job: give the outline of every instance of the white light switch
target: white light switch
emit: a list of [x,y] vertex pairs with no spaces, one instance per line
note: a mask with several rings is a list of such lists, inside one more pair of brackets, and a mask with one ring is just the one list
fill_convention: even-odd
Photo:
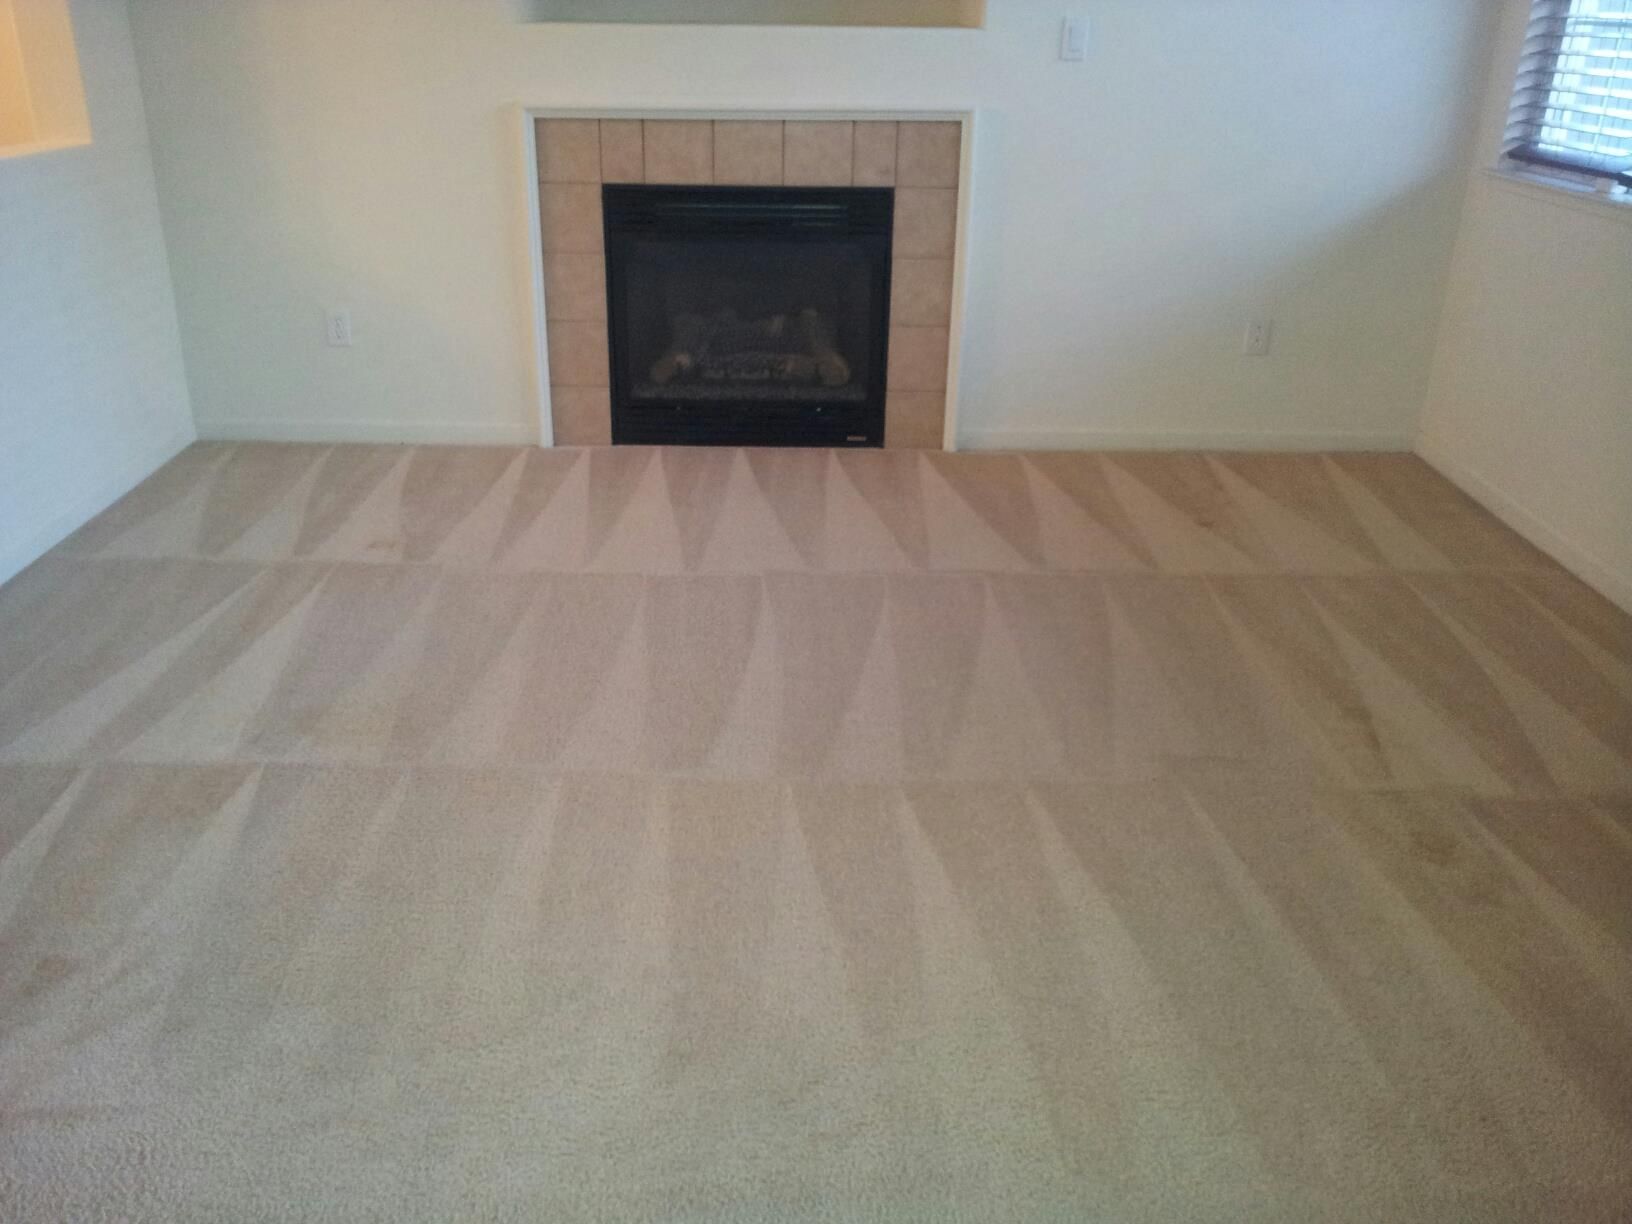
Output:
[[1089,33],[1089,21],[1087,17],[1067,16],[1062,23],[1060,46],[1060,59],[1069,62],[1080,62],[1085,60]]

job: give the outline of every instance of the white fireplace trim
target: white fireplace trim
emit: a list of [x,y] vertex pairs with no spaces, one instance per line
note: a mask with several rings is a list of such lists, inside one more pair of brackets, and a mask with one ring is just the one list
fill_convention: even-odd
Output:
[[943,446],[948,451],[957,450],[962,352],[966,313],[967,248],[973,195],[972,171],[978,109],[771,109],[567,107],[519,105],[514,110],[514,127],[519,141],[526,202],[524,217],[531,284],[530,305],[534,354],[534,388],[539,410],[538,445],[555,446],[548,351],[539,171],[534,126],[537,119],[684,120],[733,121],[743,120],[798,121],[957,122],[962,130],[953,271],[952,306],[949,335]]

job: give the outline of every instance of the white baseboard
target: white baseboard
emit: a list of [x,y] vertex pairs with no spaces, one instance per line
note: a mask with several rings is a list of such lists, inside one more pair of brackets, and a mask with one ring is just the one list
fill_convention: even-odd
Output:
[[536,423],[501,424],[446,421],[401,421],[358,419],[261,418],[257,419],[200,419],[197,423],[199,437],[204,440],[437,445],[535,445],[539,439]]
[[1000,429],[996,430],[965,430],[959,439],[962,450],[1100,450],[1115,451],[1156,450],[1321,452],[1326,451],[1362,451],[1411,452],[1414,440],[1409,434],[1332,432],[1320,433],[1166,431],[1153,432],[1082,429]]
[[1510,527],[1623,609],[1632,612],[1632,575],[1620,572],[1589,551],[1574,544],[1565,534],[1503,491],[1491,480],[1450,456],[1442,445],[1424,436],[1415,447],[1419,456]]
[[192,432],[183,430],[165,439],[162,443],[135,456],[101,487],[79,499],[40,528],[0,551],[0,584],[7,582],[81,527],[121,498],[193,442]]

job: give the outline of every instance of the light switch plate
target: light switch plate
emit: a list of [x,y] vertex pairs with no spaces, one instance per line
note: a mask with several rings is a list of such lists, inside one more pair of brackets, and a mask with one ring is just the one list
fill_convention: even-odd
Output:
[[1089,34],[1089,18],[1080,16],[1068,16],[1062,22],[1059,54],[1062,61],[1071,62],[1080,62],[1085,60]]

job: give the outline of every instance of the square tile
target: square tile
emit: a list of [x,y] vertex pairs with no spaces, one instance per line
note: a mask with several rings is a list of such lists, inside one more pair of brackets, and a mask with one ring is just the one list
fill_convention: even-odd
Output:
[[955,249],[958,193],[955,189],[897,187],[896,194],[894,240],[894,255],[898,258],[952,258]]
[[719,185],[776,185],[783,181],[783,123],[776,121],[719,121],[714,124],[714,163],[713,182]]
[[951,122],[909,122],[900,124],[898,150],[897,185],[912,187],[958,187],[960,174],[962,131],[960,124]]
[[946,397],[944,391],[910,392],[890,391],[886,397],[886,447],[890,449],[915,449],[944,450],[944,426]]
[[644,183],[644,156],[643,123],[639,120],[600,120],[601,179],[607,183]]
[[597,183],[601,181],[599,123],[592,119],[539,119],[536,124],[539,172],[541,182]]
[[552,420],[555,444],[559,446],[607,446],[611,444],[610,393],[606,388],[551,386]]
[[868,122],[855,123],[854,141],[853,186],[892,186],[896,184],[898,124],[894,122]]
[[601,187],[596,184],[564,183],[545,183],[540,186],[541,234],[543,249],[546,253],[567,252],[601,252],[604,248],[604,235]]
[[610,382],[607,326],[604,321],[582,321],[560,320],[547,324],[547,343],[551,386],[586,387],[608,387]]
[[945,327],[906,327],[892,326],[890,330],[890,346],[887,385],[888,394],[916,391],[944,391],[949,350],[949,329]]
[[891,320],[893,324],[911,326],[948,326],[951,315],[954,261],[948,259],[897,259],[892,266]]
[[854,127],[852,122],[806,121],[789,121],[785,126],[784,177],[787,185],[822,186],[848,186],[852,184]]
[[552,320],[605,321],[607,317],[606,261],[602,254],[557,252],[545,255],[544,266],[546,297],[546,318]]
[[652,184],[709,184],[713,178],[713,122],[704,121],[645,121],[643,131],[644,143],[645,181]]

